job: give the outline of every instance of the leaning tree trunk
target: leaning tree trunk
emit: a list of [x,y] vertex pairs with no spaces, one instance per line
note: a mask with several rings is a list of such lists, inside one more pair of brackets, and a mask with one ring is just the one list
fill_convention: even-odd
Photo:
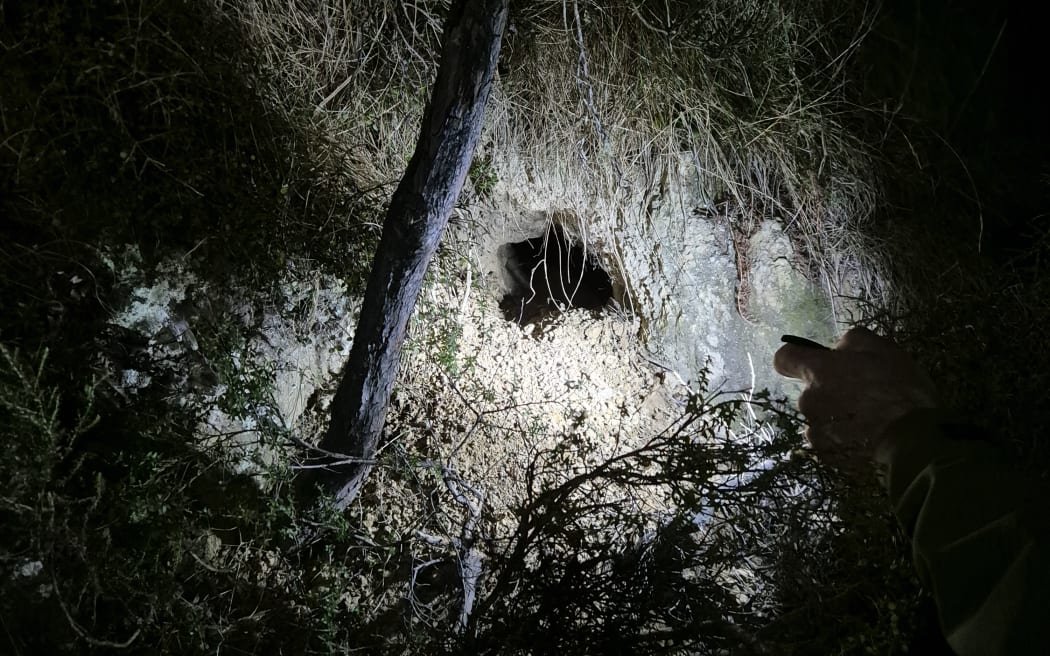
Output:
[[345,508],[357,495],[370,472],[399,363],[407,326],[421,288],[425,272],[435,252],[466,177],[480,132],[508,12],[508,0],[456,0],[449,12],[444,31],[440,65],[430,102],[426,108],[416,149],[393,196],[373,264],[346,369],[333,401],[331,423],[319,447],[328,454],[327,467],[312,470],[324,491],[334,495],[336,508]]

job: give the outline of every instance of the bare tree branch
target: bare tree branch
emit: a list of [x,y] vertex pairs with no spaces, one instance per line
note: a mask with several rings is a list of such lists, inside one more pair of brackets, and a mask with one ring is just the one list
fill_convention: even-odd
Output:
[[407,327],[429,265],[465,180],[480,132],[508,13],[508,0],[457,0],[449,11],[443,39],[441,62],[431,98],[424,115],[416,150],[398,187],[393,196],[368,283],[348,363],[333,402],[330,426],[319,448],[357,458],[363,462],[330,462],[328,467],[310,470],[325,491],[334,495],[336,508],[343,509],[357,496],[373,465],[368,462],[375,454],[397,372]]

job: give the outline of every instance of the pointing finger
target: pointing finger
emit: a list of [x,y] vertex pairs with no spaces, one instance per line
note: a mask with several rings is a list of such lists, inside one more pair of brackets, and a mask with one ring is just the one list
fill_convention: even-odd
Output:
[[812,382],[819,372],[827,366],[828,357],[832,355],[830,351],[806,346],[802,346],[792,343],[787,343],[775,352],[773,365],[775,370],[782,375],[792,378],[800,379],[807,383]]

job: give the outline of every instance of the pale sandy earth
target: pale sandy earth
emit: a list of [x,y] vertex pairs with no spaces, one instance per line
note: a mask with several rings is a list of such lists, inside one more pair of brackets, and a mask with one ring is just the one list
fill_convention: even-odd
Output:
[[[823,291],[806,278],[784,230],[772,222],[759,223],[749,241],[748,316],[741,316],[734,246],[724,220],[705,212],[703,194],[686,184],[665,184],[645,202],[625,191],[616,212],[599,202],[586,209],[570,203],[571,190],[562,176],[517,175],[509,164],[491,196],[459,211],[447,235],[442,257],[433,266],[413,320],[376,473],[370,487],[374,503],[358,509],[365,520],[397,535],[414,529],[425,506],[413,471],[440,462],[483,491],[498,534],[511,526],[510,508],[523,497],[523,471],[534,454],[572,436],[573,468],[588,467],[642,443],[675,420],[705,363],[710,368],[713,385],[723,390],[762,388],[790,392],[768,366],[782,332],[830,340],[837,316]],[[234,380],[185,390],[212,408],[199,428],[203,437],[229,445],[238,471],[261,472],[274,462],[295,460],[297,451],[259,443],[260,422],[276,422],[307,442],[315,442],[323,431],[329,402],[349,350],[359,301],[348,297],[341,281],[290,266],[280,294],[261,312],[225,289],[248,340],[247,362],[235,361],[246,377],[257,371],[273,372],[272,392],[265,402],[241,416],[228,416],[213,403]],[[601,314],[576,309],[549,323],[522,328],[504,319],[497,306],[503,292],[497,250],[501,244],[538,235],[552,215],[598,256],[616,281],[618,302]],[[150,338],[157,353],[198,351],[190,315],[195,298],[214,293],[173,262],[159,279],[142,282],[114,322]],[[120,376],[129,390],[150,384],[149,372],[125,371]],[[658,490],[645,502],[660,510]]]

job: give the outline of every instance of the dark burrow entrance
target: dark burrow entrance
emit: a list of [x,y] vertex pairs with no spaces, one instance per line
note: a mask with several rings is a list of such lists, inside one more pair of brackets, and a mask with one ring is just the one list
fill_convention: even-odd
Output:
[[506,319],[524,326],[552,316],[567,308],[603,309],[613,295],[613,285],[609,274],[602,269],[594,253],[586,252],[582,246],[571,241],[560,226],[552,221],[543,235],[520,242],[502,244],[497,252],[506,292],[500,303],[500,307]]

